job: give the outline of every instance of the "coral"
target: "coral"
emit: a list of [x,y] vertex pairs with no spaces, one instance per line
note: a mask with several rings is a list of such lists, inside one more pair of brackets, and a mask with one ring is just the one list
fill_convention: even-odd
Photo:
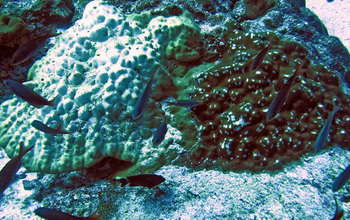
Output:
[[170,33],[172,39],[176,40],[171,41],[167,44],[166,51],[166,55],[168,59],[174,59],[180,62],[193,62],[197,61],[201,58],[201,54],[199,53],[200,47],[200,34],[199,29],[195,23],[191,20],[191,16],[188,12],[184,12],[180,17],[174,17],[174,19],[169,21],[171,25],[171,23],[181,23],[183,24],[181,28],[183,30],[180,33],[176,32],[177,36],[174,36],[175,33]]
[[242,16],[242,17],[246,19],[253,20],[261,16],[266,13],[269,9],[275,6],[276,2],[276,0],[244,0],[243,3],[245,7],[245,10]]
[[343,76],[344,82],[348,85],[346,86],[350,87],[350,71],[348,71],[344,74],[344,78]]
[[[272,121],[266,122],[266,112],[272,100],[288,78],[293,74],[296,67],[303,59],[307,58],[307,52],[303,46],[294,42],[283,41],[271,33],[251,34],[236,30],[228,42],[230,46],[221,63],[212,66],[209,70],[201,72],[198,77],[198,85],[194,91],[193,98],[203,103],[192,108],[196,119],[201,129],[201,143],[195,148],[187,160],[191,161],[191,166],[206,167],[222,167],[226,170],[245,170],[260,171],[266,169],[272,170],[281,168],[283,164],[298,159],[307,152],[314,152],[314,144],[318,134],[335,105],[341,105],[342,109],[336,114],[330,137],[331,144],[336,144],[349,149],[350,139],[349,131],[350,121],[349,101],[339,88],[339,80],[337,76],[323,67],[309,63],[307,72],[297,78],[289,96],[279,115]],[[269,52],[259,70],[251,73],[244,73],[252,58],[264,48],[270,41],[273,46]]]
[[29,34],[29,30],[28,30],[26,25],[20,18],[3,14],[0,17],[0,45],[11,46],[15,45],[18,40]]
[[70,0],[44,0],[40,1],[36,1],[29,9],[24,12],[23,16],[24,16],[29,20],[34,21],[32,20],[39,21],[45,25],[55,24],[56,25],[65,25],[69,24],[73,16],[74,12],[74,6],[72,1]]
[[[0,120],[1,145],[12,158],[20,140],[27,145],[35,144],[36,148],[23,158],[23,164],[28,170],[58,173],[84,169],[94,177],[103,172],[103,177],[113,176],[116,172],[122,176],[152,171],[175,160],[177,164],[204,167],[221,167],[225,169],[250,170],[276,169],[286,162],[298,159],[302,155],[313,150],[313,143],[325,120],[335,104],[348,105],[348,101],[338,88],[339,80],[337,76],[323,67],[307,62],[309,71],[296,79],[290,95],[280,115],[269,123],[265,123],[265,113],[274,96],[299,63],[308,56],[305,47],[290,41],[281,41],[280,37],[268,32],[261,34],[246,33],[237,22],[230,22],[221,40],[206,44],[221,46],[216,58],[202,58],[201,33],[188,12],[176,6],[166,7],[162,10],[127,15],[99,0],[88,4],[81,20],[57,38],[58,42],[43,59],[35,63],[28,74],[28,84],[44,97],[50,99],[58,95],[55,107],[33,108],[16,98],[6,101],[0,106],[2,113]],[[131,111],[150,76],[160,63],[166,66],[158,75],[146,110],[142,117],[135,121],[131,121]],[[349,142],[346,127],[349,121],[349,110],[345,107],[336,114],[330,140],[344,147]],[[72,134],[52,136],[37,131],[29,125],[35,118],[54,128],[61,121]],[[176,99],[189,99],[192,93],[195,100],[203,102],[193,109],[192,115],[185,109],[173,106],[163,107],[160,102],[172,96]],[[164,110],[168,126],[168,132],[164,141],[155,149],[150,142],[152,135],[161,122],[157,115]],[[270,41],[273,45],[259,71],[243,74],[254,56],[260,52]],[[215,61],[221,57],[221,62],[203,64],[187,72],[188,68],[208,59]],[[218,33],[224,32],[225,28],[221,26]],[[201,133],[199,142],[197,127]],[[195,117],[198,127],[192,122]]]
[[[57,43],[49,50],[47,55],[35,63],[29,72],[27,85],[49,100],[57,95],[56,106],[35,109],[23,101],[16,98],[5,101],[1,104],[0,131],[2,137],[0,144],[5,150],[9,157],[13,157],[19,142],[24,141],[25,145],[36,144],[32,152],[23,158],[23,166],[30,171],[40,171],[48,173],[59,173],[88,168],[94,166],[94,170],[102,170],[106,177],[114,173],[104,171],[110,167],[124,167],[124,171],[114,170],[121,176],[149,172],[176,158],[179,151],[187,150],[179,145],[186,138],[181,139],[181,132],[170,122],[165,140],[158,147],[153,147],[151,143],[152,135],[162,121],[154,118],[161,112],[161,106],[153,100],[161,100],[169,96],[173,96],[177,89],[168,73],[164,69],[159,72],[147,107],[142,117],[135,121],[131,121],[131,112],[146,83],[153,72],[159,65],[159,61],[166,55],[164,46],[170,41],[175,41],[180,34],[187,31],[184,21],[173,16],[152,15],[148,14],[140,17],[150,17],[147,22],[141,23],[134,19],[136,15],[125,15],[113,7],[99,1],[94,1],[87,5],[82,19],[57,38]],[[72,134],[52,136],[41,132],[29,125],[35,119],[54,127],[61,121]]]

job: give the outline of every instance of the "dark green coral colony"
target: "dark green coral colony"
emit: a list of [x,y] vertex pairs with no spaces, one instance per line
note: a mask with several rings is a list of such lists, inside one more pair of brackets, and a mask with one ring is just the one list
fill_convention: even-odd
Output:
[[4,14],[1,14],[0,19],[0,45],[11,46],[18,40],[23,37],[27,35],[28,35],[28,30],[26,25],[21,19],[17,17]]
[[[38,81],[38,85],[43,87],[42,91],[47,91],[43,79],[51,73],[59,81],[64,79],[65,74],[70,83],[68,89],[65,84],[58,91],[62,97],[67,96],[66,92],[75,87],[72,97],[79,93],[78,102],[71,100],[57,105],[69,126],[69,130],[76,131],[76,136],[65,136],[57,141],[64,146],[68,144],[82,150],[72,153],[69,148],[58,148],[66,153],[46,153],[52,157],[64,155],[55,166],[46,166],[47,157],[43,157],[43,162],[24,159],[24,165],[28,170],[58,173],[84,169],[90,176],[106,178],[116,174],[123,175],[152,172],[165,165],[185,165],[195,168],[211,168],[227,170],[245,170],[256,171],[280,169],[286,163],[297,160],[308,152],[313,152],[317,135],[336,104],[344,107],[336,114],[331,133],[331,143],[347,148],[350,142],[350,137],[346,128],[350,126],[349,100],[339,88],[340,81],[337,75],[321,65],[315,65],[308,52],[299,42],[285,40],[278,32],[268,31],[254,33],[242,24],[265,14],[275,6],[277,1],[267,1],[244,0],[230,2],[232,9],[241,4],[245,5],[245,10],[237,20],[215,13],[213,1],[188,1],[200,4],[207,10],[201,14],[192,10],[186,11],[183,6],[171,5],[145,12],[126,14],[122,15],[120,20],[105,20],[107,15],[93,16],[97,24],[106,22],[105,26],[92,33],[79,31],[77,25],[74,26],[76,34],[62,33],[63,42],[68,41],[72,52],[66,53],[56,45],[53,57],[70,56],[74,61],[71,67],[67,63],[57,64],[60,69],[53,72],[45,66],[52,60],[48,57],[34,65],[28,75],[29,80]],[[127,109],[135,104],[127,101],[135,99],[144,82],[149,80],[148,75],[142,75],[144,71],[152,69],[156,63],[160,63],[164,68],[155,82],[142,120],[132,121]],[[303,60],[308,71],[296,78],[288,98],[280,113],[272,120],[266,123],[266,112],[277,93]],[[152,137],[154,131],[161,123],[159,113],[166,115],[170,135],[158,146],[153,148],[142,142]],[[109,39],[116,40],[114,51],[116,55],[107,60],[106,73],[94,72],[98,62],[85,65],[106,52],[101,50]],[[174,106],[164,107],[161,103],[170,97],[186,100],[192,98],[201,102],[189,112],[184,108]],[[95,84],[97,92],[103,87],[94,83],[103,85],[110,84],[100,95],[105,97],[106,108],[100,103],[93,105],[87,97],[96,95],[95,90],[90,92],[81,91],[82,84],[91,89]],[[115,90],[122,94],[127,87],[115,84],[117,76],[126,74],[126,84],[137,78],[138,83],[129,93],[116,99]],[[248,71],[253,58],[271,42],[272,46],[258,70]],[[104,136],[85,128],[81,129],[92,116],[102,118],[94,126],[101,132],[99,125],[110,126]],[[109,70],[118,65],[119,53],[129,56],[132,47],[140,54],[120,63],[121,67],[115,72]],[[201,16],[217,26],[211,32],[202,27],[205,22],[199,21]],[[141,35],[146,28],[150,29],[149,35],[141,40],[134,36]],[[7,134],[13,123],[3,124],[2,134]],[[45,147],[53,143],[47,140],[36,147],[54,151]],[[15,100],[5,106],[9,115],[12,114],[10,106],[18,104]],[[87,79],[95,77],[101,74],[92,84],[87,84]],[[156,38],[161,46],[155,49],[152,43]],[[16,147],[15,142],[10,142],[11,137],[1,139]],[[88,142],[85,132],[89,133],[94,141]],[[108,12],[117,17],[117,10],[113,9]],[[147,49],[150,56],[158,59],[147,59]],[[130,40],[126,43],[118,41],[125,38]],[[9,146],[9,154],[13,155],[14,150]],[[15,117],[25,117],[18,112]],[[75,103],[89,106],[82,108]],[[72,123],[72,118],[80,123]],[[54,63],[61,62],[59,57]],[[49,1],[43,1],[47,7]],[[119,25],[121,30],[114,30]],[[98,7],[92,7],[92,12]],[[102,39],[99,33],[104,33]],[[86,151],[82,146],[88,146]]]
[[[347,129],[350,125],[349,101],[339,88],[339,79],[335,74],[318,65],[312,65],[308,60],[307,65],[308,71],[296,79],[289,96],[280,114],[270,122],[266,122],[266,112],[274,97],[302,60],[307,59],[307,50],[298,43],[280,40],[275,34],[269,33],[254,34],[236,30],[227,40],[230,46],[224,55],[222,62],[199,74],[193,98],[201,101],[201,104],[193,108],[195,119],[199,126],[201,141],[188,158],[191,166],[199,168],[217,167],[226,170],[247,170],[256,171],[280,169],[283,164],[297,160],[306,153],[315,151],[313,145],[325,121],[335,105],[344,106],[335,117],[335,122],[331,132],[331,143],[347,148],[350,142],[350,138]],[[258,70],[248,74],[247,69],[253,57],[270,42],[274,45]]]

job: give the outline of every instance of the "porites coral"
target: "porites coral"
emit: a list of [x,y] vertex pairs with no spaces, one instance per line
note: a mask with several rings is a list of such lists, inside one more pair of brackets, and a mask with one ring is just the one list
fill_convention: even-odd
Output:
[[0,45],[11,46],[15,45],[17,41],[17,40],[26,36],[29,35],[29,30],[28,30],[26,25],[21,19],[17,17],[4,14],[3,13],[0,17]]
[[[16,98],[3,102],[1,106],[2,114],[0,118],[0,133],[2,137],[0,144],[5,150],[9,157],[13,157],[18,150],[18,145],[21,140],[27,145],[35,144],[34,150],[23,158],[23,164],[29,171],[40,171],[48,173],[60,173],[84,169],[102,163],[96,169],[102,170],[125,161],[124,166],[129,171],[128,175],[137,174],[141,172],[150,172],[153,168],[162,166],[167,161],[163,155],[168,151],[167,145],[177,139],[176,134],[178,129],[168,125],[167,140],[155,148],[150,142],[152,131],[156,129],[158,120],[152,120],[162,109],[151,99],[141,119],[132,122],[131,115],[132,109],[150,76],[159,65],[160,60],[165,53],[161,46],[173,40],[185,30],[183,22],[176,16],[165,17],[160,15],[152,15],[146,24],[140,26],[140,22],[134,19],[135,15],[126,15],[102,1],[93,1],[87,5],[82,19],[58,37],[55,46],[50,49],[47,55],[35,63],[27,75],[29,80],[26,84],[48,100],[57,96],[54,107],[47,107],[36,109]],[[29,124],[35,119],[39,120],[51,127],[57,126],[62,120],[65,128],[72,134],[53,136],[40,132]],[[174,85],[164,69],[158,72],[160,79],[156,82],[166,85],[157,87],[158,92],[151,94],[155,97],[170,96],[177,88],[168,88]],[[169,23],[170,18],[173,22]]]
[[[282,41],[272,33],[253,34],[235,31],[230,38],[229,43],[230,47],[226,53],[223,61],[209,70],[201,73],[198,78],[198,82],[193,98],[203,103],[192,109],[201,128],[201,142],[191,157],[193,166],[206,167],[221,167],[226,170],[250,170],[255,171],[280,169],[284,163],[299,159],[305,153],[314,151],[314,144],[318,134],[335,104],[343,107],[336,115],[331,134],[331,142],[347,149],[350,142],[350,136],[347,129],[350,125],[349,101],[339,88],[339,79],[335,74],[320,66],[308,64],[308,71],[296,79],[289,96],[279,115],[270,122],[266,122],[266,111],[273,99],[284,83],[293,73],[296,67],[302,60],[307,59],[307,51],[299,43]],[[251,60],[269,41],[274,45],[258,70],[248,74],[247,69]]]

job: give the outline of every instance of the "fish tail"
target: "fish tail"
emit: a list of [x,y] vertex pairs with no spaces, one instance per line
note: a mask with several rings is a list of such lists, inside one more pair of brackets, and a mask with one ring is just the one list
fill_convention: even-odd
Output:
[[101,217],[101,214],[97,214],[98,210],[99,212],[100,207],[100,205],[95,212],[86,218],[88,220],[95,220]]
[[165,115],[163,115],[159,113],[157,114],[162,118],[163,122],[166,122],[166,120],[164,116]]
[[56,99],[58,96],[59,95],[57,95],[56,97],[49,101],[48,101],[47,105],[52,106],[56,105],[54,104]]
[[296,76],[298,76],[306,72],[308,69],[302,69],[298,70],[296,73],[295,72]]
[[341,107],[337,105],[335,106],[333,111],[336,112],[340,110],[341,108]]
[[306,59],[304,59],[300,65],[296,68],[295,73],[298,73],[298,75],[303,74],[301,73],[300,72],[304,70],[304,72],[308,69],[302,69],[302,68],[304,65],[306,61]]
[[154,72],[151,77],[151,80],[149,81],[153,81],[154,75],[158,72],[161,67],[160,65]]
[[123,187],[129,183],[129,180],[125,178],[120,179],[116,180],[121,183],[121,187]]
[[299,71],[294,73],[293,77],[294,79],[298,76],[306,72],[307,71],[309,70],[307,69],[300,69]]
[[268,45],[266,48],[268,50],[270,50],[272,47],[272,43],[270,41]]
[[59,133],[64,134],[69,134],[73,132],[70,132],[64,129],[63,126],[63,121],[60,121],[62,122],[58,125],[57,130]]
[[26,149],[25,150],[24,144],[22,141],[20,144],[20,150],[19,155],[23,156],[24,155],[31,150],[34,146],[34,145]]
[[270,41],[268,46],[267,44],[267,48],[270,50],[272,47],[272,43]]
[[302,69],[303,66],[306,60],[306,58],[296,69],[292,77],[291,78],[293,82],[295,78],[300,75],[306,72],[308,69]]
[[49,38],[52,37],[57,36],[63,34],[61,33],[57,33],[56,30],[56,26],[55,25],[51,26],[51,27],[45,35],[45,37]]

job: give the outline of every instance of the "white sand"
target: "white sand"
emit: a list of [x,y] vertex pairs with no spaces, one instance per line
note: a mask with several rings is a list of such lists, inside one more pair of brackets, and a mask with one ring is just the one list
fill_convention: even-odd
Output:
[[317,15],[327,28],[329,35],[337,36],[343,43],[346,48],[350,51],[350,0],[335,0],[332,2],[327,2],[327,0],[306,0],[306,7],[313,11]]

